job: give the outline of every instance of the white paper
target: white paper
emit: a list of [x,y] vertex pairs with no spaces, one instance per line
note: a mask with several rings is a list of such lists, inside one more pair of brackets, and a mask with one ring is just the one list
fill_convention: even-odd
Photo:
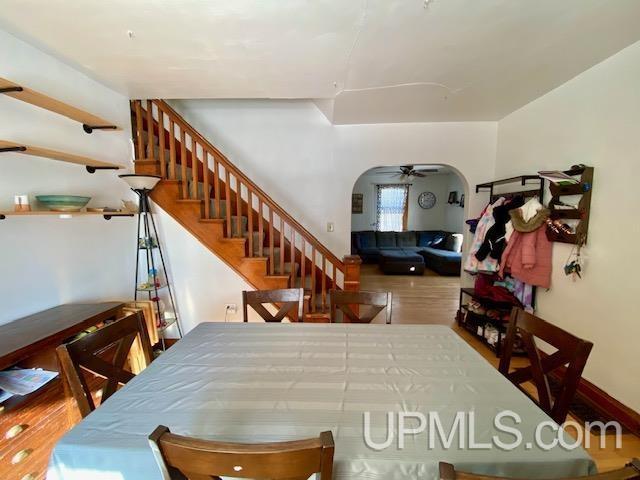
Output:
[[39,389],[58,375],[58,373],[49,371],[32,369],[15,369],[11,370],[0,371],[0,389],[10,393],[10,394],[25,395],[29,394]]
[[0,404],[12,397],[13,395],[12,393],[4,391],[5,390],[0,389]]

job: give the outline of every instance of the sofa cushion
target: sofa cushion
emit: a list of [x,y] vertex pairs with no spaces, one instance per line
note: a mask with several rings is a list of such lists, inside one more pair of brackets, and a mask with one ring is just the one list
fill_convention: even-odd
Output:
[[380,247],[397,247],[396,236],[396,232],[376,232],[375,234],[376,238],[377,246]]
[[423,254],[423,256],[439,257],[440,258],[450,260],[452,261],[457,259],[461,259],[461,253],[437,248],[429,247],[425,247],[420,250]]
[[430,247],[425,247],[420,252],[424,259],[426,267],[436,272],[441,275],[446,275],[459,276],[461,269],[461,253]]
[[417,244],[417,239],[416,232],[412,231],[408,231],[404,232],[398,232],[396,236],[397,246],[400,247],[415,247]]
[[355,233],[355,241],[357,249],[375,248],[377,245],[376,240],[376,236],[374,231],[363,231]]
[[462,245],[463,241],[463,234],[449,234],[446,239],[444,243],[444,248],[449,251],[458,253],[461,252]]
[[439,244],[443,242],[446,236],[445,232],[435,230],[433,231],[422,231],[418,232],[417,239],[417,245],[421,247],[431,247]]

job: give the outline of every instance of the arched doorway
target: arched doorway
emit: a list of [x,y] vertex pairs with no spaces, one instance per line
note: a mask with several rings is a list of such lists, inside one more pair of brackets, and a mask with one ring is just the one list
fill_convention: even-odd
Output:
[[447,165],[424,165],[381,166],[363,172],[354,185],[352,194],[351,250],[362,258],[361,285],[362,290],[390,291],[394,293],[393,318],[396,323],[431,323],[453,325],[458,304],[465,220],[465,200],[467,193],[467,183],[459,172]]

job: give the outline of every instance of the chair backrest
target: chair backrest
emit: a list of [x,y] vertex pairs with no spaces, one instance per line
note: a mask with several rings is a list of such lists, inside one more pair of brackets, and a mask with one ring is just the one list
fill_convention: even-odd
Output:
[[[635,480],[640,479],[640,460],[634,458],[623,468],[612,471],[594,475],[588,476],[564,478],[560,480]],[[507,477],[501,477],[478,475],[456,471],[454,466],[448,463],[439,462],[439,476],[440,480],[514,480]]]
[[159,426],[149,437],[149,442],[157,462],[165,479],[174,478],[176,470],[189,480],[208,480],[226,477],[266,480],[306,480],[315,473],[320,473],[320,480],[331,480],[333,464],[334,443],[331,431],[322,432],[319,437],[295,441],[254,444],[230,443],[198,439],[172,434],[166,426]]
[[57,347],[56,352],[64,376],[83,418],[96,408],[91,393],[84,376],[83,369],[108,379],[102,393],[102,402],[108,399],[117,389],[119,385],[126,383],[136,375],[124,369],[125,363],[134,341],[138,336],[146,365],[150,364],[152,360],[152,352],[142,312],[138,311],[105,326],[83,337]]
[[[583,370],[593,345],[592,343],[579,338],[519,308],[515,307],[512,311],[510,322],[506,335],[499,367],[499,371],[519,387],[523,382],[532,381],[537,389],[537,404],[560,425],[564,422],[579,384]],[[519,368],[512,372],[509,371],[514,347],[519,336],[530,363],[527,367]],[[560,376],[559,390],[553,401],[549,386],[548,375],[555,370],[566,366],[566,370]],[[557,349],[553,354],[541,356],[535,341],[536,337]]]
[[[382,310],[386,308],[386,324],[390,324],[392,316],[392,292],[373,292],[361,291],[355,292],[339,290],[330,290],[331,319],[332,323],[337,321],[337,311],[340,310],[343,315],[343,322],[348,323],[370,323]],[[370,307],[364,313],[360,313],[359,307],[356,312],[352,307],[361,305],[365,305]]]
[[[248,322],[248,306],[250,306],[267,322],[281,322],[286,316],[292,312],[297,313],[297,319],[301,322],[303,317],[304,297],[304,290],[301,288],[294,288],[290,289],[261,290],[251,291],[243,291],[243,306],[244,322]],[[264,306],[264,304],[277,304],[279,308],[277,313],[273,316]]]

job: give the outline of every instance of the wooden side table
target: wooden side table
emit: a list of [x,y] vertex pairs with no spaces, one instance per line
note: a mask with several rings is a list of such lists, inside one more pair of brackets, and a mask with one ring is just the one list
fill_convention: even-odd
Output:
[[[61,375],[40,389],[27,396],[15,396],[0,405],[0,478],[8,480],[44,479],[51,450],[57,441],[79,418],[71,413],[75,406],[65,394]],[[120,316],[124,302],[109,302],[96,304],[71,304],[63,305],[16,320],[0,327],[0,370],[15,366],[59,371],[55,350],[58,345],[89,327]]]

